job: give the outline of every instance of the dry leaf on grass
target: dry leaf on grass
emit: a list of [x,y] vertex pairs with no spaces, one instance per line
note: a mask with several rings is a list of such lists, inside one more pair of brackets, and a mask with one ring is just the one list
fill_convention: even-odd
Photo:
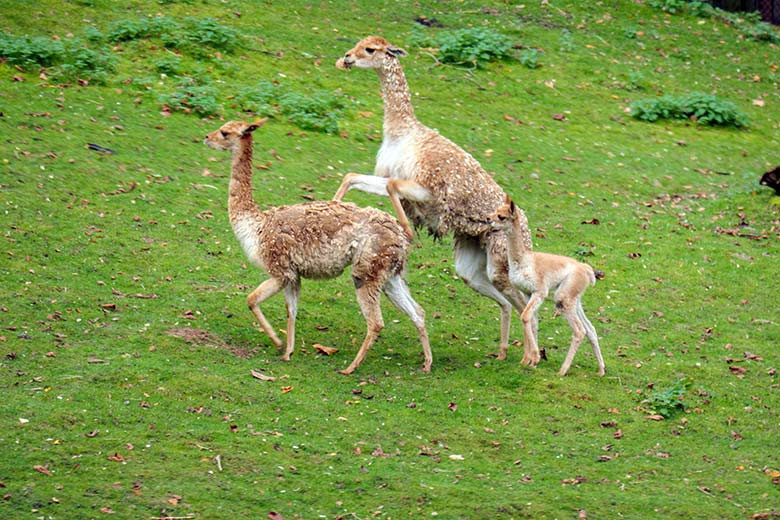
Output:
[[317,351],[329,356],[334,354],[339,351],[338,350],[337,348],[329,347],[316,343],[313,346]]
[[276,378],[272,376],[268,376],[258,371],[251,369],[253,370],[250,370],[252,376],[263,381],[271,381],[271,382],[276,380]]
[[52,474],[48,468],[48,465],[45,466],[41,465],[36,465],[32,468],[39,472],[48,476],[51,476]]

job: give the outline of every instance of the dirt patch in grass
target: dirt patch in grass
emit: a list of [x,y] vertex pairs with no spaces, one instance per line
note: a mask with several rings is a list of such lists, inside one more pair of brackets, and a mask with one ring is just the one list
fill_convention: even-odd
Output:
[[186,342],[193,345],[210,347],[225,350],[238,357],[244,359],[248,359],[252,357],[256,354],[257,349],[251,349],[241,346],[229,344],[217,336],[205,330],[186,327],[182,328],[174,328],[167,331],[168,335],[182,339]]

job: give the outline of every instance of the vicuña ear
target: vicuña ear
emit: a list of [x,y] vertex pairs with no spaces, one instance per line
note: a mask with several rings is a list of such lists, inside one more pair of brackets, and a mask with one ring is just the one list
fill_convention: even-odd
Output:
[[265,124],[268,120],[267,116],[248,125],[246,129],[242,132],[242,136],[245,136],[253,132]]
[[516,206],[514,202],[510,200],[509,202],[510,204],[510,214],[514,215],[516,211]]
[[405,57],[408,55],[406,51],[400,48],[392,46],[388,46],[387,49],[388,53],[390,53],[396,56],[397,57]]
[[505,194],[505,204],[510,204],[512,202],[510,196],[507,194]]

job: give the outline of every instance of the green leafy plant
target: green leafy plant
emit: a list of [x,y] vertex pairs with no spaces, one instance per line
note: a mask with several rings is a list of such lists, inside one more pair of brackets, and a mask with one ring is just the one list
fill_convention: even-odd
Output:
[[214,18],[200,18],[188,17],[180,21],[170,17],[154,17],[152,18],[124,19],[115,22],[110,25],[105,37],[110,42],[125,42],[142,39],[160,39],[165,47],[180,49],[198,55],[204,55],[204,49],[226,52],[232,52],[242,46],[242,36],[237,30],[220,23]]
[[175,55],[167,55],[169,56],[164,56],[154,62],[154,66],[157,71],[162,74],[166,74],[172,76],[180,75],[183,73],[181,61],[181,58]]
[[222,107],[217,101],[218,93],[213,87],[201,85],[186,85],[179,88],[174,92],[160,96],[160,101],[172,110],[181,111],[188,113],[193,113],[200,116],[211,116],[216,114],[221,111]]
[[559,47],[561,51],[566,52],[572,52],[576,49],[576,45],[571,31],[564,29],[561,33],[559,40]]
[[65,47],[62,41],[44,37],[16,36],[3,32],[0,36],[0,56],[13,65],[24,67],[39,66],[43,67],[50,66],[63,60],[65,52]]
[[253,86],[249,87],[245,87],[238,91],[237,98],[242,110],[252,112],[258,115],[274,115],[278,110],[278,101],[284,92],[280,85],[267,81],[260,81]]
[[747,115],[740,111],[734,103],[721,99],[714,95],[699,93],[692,93],[687,95],[679,96],[665,95],[661,97],[637,100],[631,103],[630,108],[632,116],[640,120],[651,122],[672,119],[686,119],[702,124],[717,126],[731,126],[739,128],[745,127],[749,124]]
[[641,91],[646,89],[645,84],[645,76],[641,72],[632,70],[628,74],[628,78],[627,89],[635,91]]
[[310,95],[306,95],[290,90],[284,86],[266,81],[260,81],[253,87],[240,90],[237,96],[237,100],[243,110],[253,112],[259,115],[281,115],[286,117],[290,122],[303,129],[329,133],[338,133],[338,115],[347,105],[345,97],[324,91],[316,92]]
[[439,34],[436,39],[438,49],[437,58],[444,63],[463,64],[471,64],[478,67],[487,62],[503,59],[509,57],[512,46],[506,36],[486,28],[476,27],[452,32],[444,32]]
[[521,64],[528,68],[533,69],[540,67],[539,61],[539,57],[541,53],[536,49],[526,49],[520,54],[519,59]]
[[691,382],[684,378],[679,380],[669,387],[661,389],[654,389],[646,398],[642,400],[642,404],[651,412],[662,416],[667,419],[676,413],[685,409],[685,405],[684,401]]
[[15,36],[4,32],[0,37],[0,58],[5,59],[8,63],[25,68],[37,67],[46,68],[48,73],[53,77],[63,80],[85,79],[101,83],[105,81],[109,73],[114,70],[114,59],[109,53],[88,47],[84,41],[78,38],[59,40],[43,37]]
[[189,18],[185,20],[185,29],[184,36],[190,44],[199,47],[206,47],[225,52],[232,52],[240,47],[240,36],[239,32],[228,26],[221,24],[214,18],[207,18],[201,19]]
[[292,122],[303,129],[332,133],[338,133],[338,126],[337,113],[344,108],[343,100],[325,92],[319,92],[307,97],[297,93],[289,93],[282,96],[279,102],[280,111]]

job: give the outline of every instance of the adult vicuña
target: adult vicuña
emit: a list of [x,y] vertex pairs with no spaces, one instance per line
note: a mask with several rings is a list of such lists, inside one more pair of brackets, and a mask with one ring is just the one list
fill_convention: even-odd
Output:
[[301,278],[325,279],[337,277],[351,263],[358,304],[367,323],[367,334],[354,360],[342,373],[349,374],[359,366],[384,325],[380,307],[380,292],[384,292],[393,304],[410,317],[417,328],[424,355],[423,371],[429,372],[432,361],[423,309],[414,301],[402,276],[405,266],[409,241],[397,220],[388,214],[374,208],[361,208],[353,204],[333,201],[324,201],[277,207],[260,212],[253,198],[251,185],[253,145],[252,133],[264,123],[265,119],[253,123],[229,122],[207,136],[204,143],[212,148],[232,151],[228,206],[230,221],[236,236],[249,260],[271,276],[249,295],[246,301],[265,332],[279,348],[283,345],[259,307],[263,301],[283,290],[288,314],[286,347],[282,360],[289,360],[294,349],[297,306]]
[[524,330],[524,342],[533,344],[538,349],[537,311],[552,290],[557,313],[562,313],[568,321],[573,331],[572,342],[558,375],[565,376],[585,335],[591,344],[598,364],[598,373],[601,377],[605,372],[605,366],[600,350],[596,330],[586,316],[582,307],[581,298],[588,286],[595,284],[597,278],[603,278],[603,272],[594,270],[591,266],[577,261],[569,257],[532,251],[531,234],[524,211],[517,208],[507,195],[505,203],[488,219],[494,227],[505,232],[508,240],[509,254],[509,274],[511,282],[515,287],[529,297],[527,305],[521,314]]
[[[426,227],[433,236],[440,236],[452,231],[454,235],[455,271],[468,286],[498,303],[501,315],[499,359],[505,359],[508,344],[510,323],[513,305],[519,312],[525,307],[523,296],[509,284],[506,240],[503,234],[495,231],[486,223],[488,215],[503,203],[504,192],[474,157],[452,142],[417,120],[411,103],[411,95],[398,57],[407,56],[405,51],[376,36],[368,36],[337,61],[336,67],[347,70],[355,67],[376,70],[381,83],[384,108],[383,141],[378,153],[374,175],[346,174],[333,200],[341,200],[350,188],[389,197],[409,237],[413,235],[406,214],[410,216],[416,227]],[[522,363],[537,365],[541,356],[537,350],[531,350],[526,346]]]

